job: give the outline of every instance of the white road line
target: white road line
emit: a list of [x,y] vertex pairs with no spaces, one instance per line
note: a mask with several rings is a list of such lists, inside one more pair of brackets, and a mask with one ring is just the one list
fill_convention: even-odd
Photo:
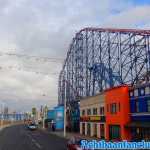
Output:
[[34,139],[32,137],[32,141],[36,146],[37,148],[42,149],[41,145]]
[[34,145],[39,149],[42,149],[42,147],[35,139],[34,140],[30,134],[27,134],[27,135],[31,140]]
[[35,145],[40,149],[42,149],[41,145],[39,143],[35,142]]

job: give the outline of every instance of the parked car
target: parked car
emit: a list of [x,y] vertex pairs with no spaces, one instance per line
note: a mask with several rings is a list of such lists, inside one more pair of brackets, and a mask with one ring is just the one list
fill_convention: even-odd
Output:
[[34,123],[30,123],[28,126],[28,129],[31,130],[35,130],[39,127]]
[[[70,138],[72,139],[68,140],[67,145],[67,150],[82,150],[81,145],[81,141],[82,139],[78,137],[72,137]],[[84,148],[84,150],[85,150],[85,149]]]

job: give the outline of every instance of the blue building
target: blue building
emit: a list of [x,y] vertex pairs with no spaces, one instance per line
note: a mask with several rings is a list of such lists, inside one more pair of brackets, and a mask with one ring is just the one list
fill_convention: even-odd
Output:
[[63,130],[64,126],[64,107],[62,106],[58,106],[56,107],[52,108],[54,109],[48,110],[47,114],[47,118],[50,122],[51,121],[53,120],[55,123],[56,130]]
[[56,130],[62,130],[64,127],[64,107],[62,106],[58,106],[54,108],[55,112],[54,110],[55,120],[54,120],[56,123]]
[[130,100],[131,120],[131,124],[129,125],[131,128],[132,138],[136,139],[150,139],[150,84],[143,84],[139,86],[134,87],[136,88],[131,88],[129,92]]
[[56,119],[55,118],[54,111],[54,109],[50,109],[52,110],[48,110],[47,115],[47,119],[52,120]]

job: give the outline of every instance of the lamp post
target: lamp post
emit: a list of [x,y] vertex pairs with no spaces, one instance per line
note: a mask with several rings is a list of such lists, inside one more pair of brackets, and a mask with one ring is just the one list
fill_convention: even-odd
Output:
[[45,111],[43,111],[43,124],[42,122],[43,126],[43,129],[45,129]]
[[64,137],[66,137],[66,97],[64,100]]

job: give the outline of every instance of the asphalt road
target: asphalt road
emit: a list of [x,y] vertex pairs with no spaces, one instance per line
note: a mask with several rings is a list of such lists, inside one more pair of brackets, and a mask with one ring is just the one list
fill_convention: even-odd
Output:
[[66,140],[64,139],[51,134],[40,130],[34,131],[29,131],[25,126],[21,125],[17,125],[17,126],[8,127],[0,131],[0,150],[66,150]]

